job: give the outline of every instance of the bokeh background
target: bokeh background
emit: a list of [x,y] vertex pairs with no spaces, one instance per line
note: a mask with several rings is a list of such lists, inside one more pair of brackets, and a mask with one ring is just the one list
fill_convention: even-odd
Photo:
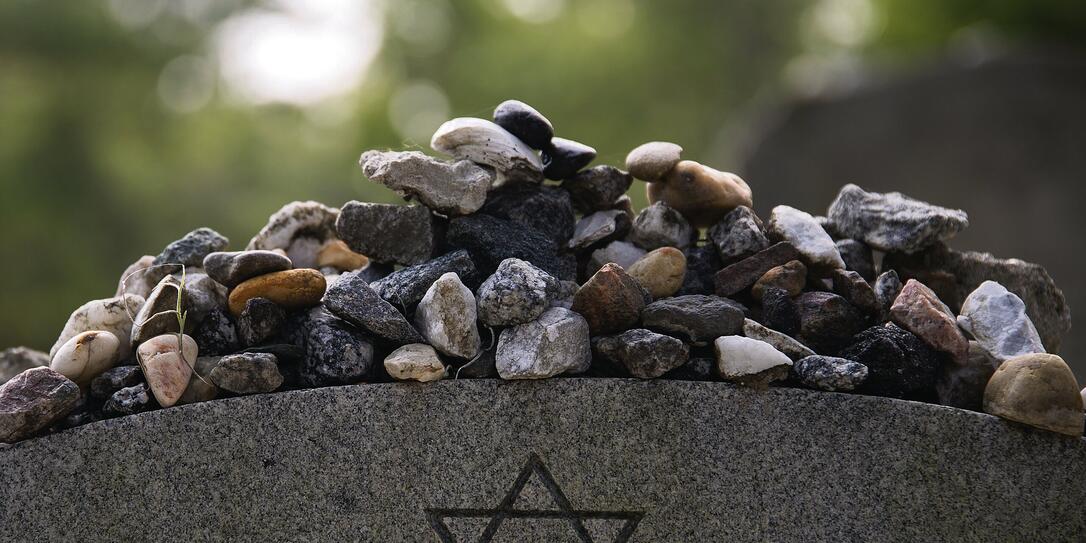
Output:
[[[821,213],[844,182],[907,194],[971,212],[972,226],[951,245],[1045,264],[1068,296],[1073,311],[1086,306],[1086,283],[1082,278],[1086,166],[1086,3],[1061,0],[668,0],[270,0],[259,2],[215,0],[6,0],[0,8],[0,347],[25,345],[48,350],[71,310],[89,299],[111,296],[125,266],[199,226],[211,226],[241,248],[275,210],[292,199],[314,199],[337,206],[348,200],[396,201],[394,194],[363,179],[355,161],[367,148],[427,148],[433,129],[451,116],[488,116],[497,103],[514,96],[535,106],[552,120],[559,134],[590,144],[600,152],[597,162],[621,165],[627,150],[647,140],[680,142],[687,157],[742,175],[754,189],[756,207],[763,214],[779,202]],[[1086,344],[1073,330],[1062,349],[1081,381],[1086,377]],[[636,182],[630,193],[639,208],[644,203],[643,186]]]

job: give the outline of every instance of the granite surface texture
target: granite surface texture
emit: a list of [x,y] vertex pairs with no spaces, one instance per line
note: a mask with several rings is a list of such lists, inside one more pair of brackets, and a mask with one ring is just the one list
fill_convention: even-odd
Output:
[[338,387],[212,401],[96,423],[0,449],[0,540],[5,541],[691,541],[1076,541],[1086,532],[1086,441],[1035,430],[979,413],[890,399],[779,388],[759,392],[714,382],[560,379],[531,382],[471,380]]

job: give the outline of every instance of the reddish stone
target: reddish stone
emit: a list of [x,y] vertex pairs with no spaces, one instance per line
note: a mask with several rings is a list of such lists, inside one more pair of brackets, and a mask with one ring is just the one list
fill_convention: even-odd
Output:
[[915,279],[909,279],[891,307],[890,314],[892,321],[920,338],[933,349],[950,354],[953,360],[959,364],[966,364],[968,360],[968,341],[960,329],[952,312],[931,289]]
[[651,301],[651,297],[638,281],[629,275],[616,263],[608,263],[598,271],[576,292],[571,309],[584,317],[589,325],[590,332],[592,336],[614,333],[629,329],[636,325],[646,304]]

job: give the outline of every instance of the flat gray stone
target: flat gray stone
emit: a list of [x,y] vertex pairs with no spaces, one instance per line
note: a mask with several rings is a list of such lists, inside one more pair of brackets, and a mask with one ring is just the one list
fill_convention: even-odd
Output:
[[439,160],[416,151],[399,152],[371,150],[362,154],[359,161],[360,166],[367,177],[390,188],[406,199],[416,199],[425,206],[446,215],[461,215],[473,213],[482,207],[494,176],[487,170],[467,160],[451,162]]
[[[1086,479],[1086,442],[1009,423],[985,414],[891,399],[780,388],[758,392],[721,383],[622,379],[558,379],[530,382],[449,379],[430,384],[359,385],[220,400],[99,422],[0,449],[0,524],[9,540],[159,540],[454,541],[434,531],[444,525],[457,541],[475,541],[504,497],[512,496],[528,510],[557,510],[545,483],[561,489],[574,512],[612,513],[613,521],[585,519],[585,529],[617,532],[633,523],[631,541],[840,541],[843,533],[859,541],[1076,541],[1086,528],[1086,487],[1073,483]],[[495,535],[506,541],[578,540],[571,524],[526,516],[504,520]],[[522,471],[528,480],[519,494],[513,484]],[[947,458],[970,458],[948,467]]]
[[968,217],[964,211],[945,208],[910,198],[898,192],[883,193],[867,192],[855,185],[849,184],[843,187],[829,208],[828,217],[842,234],[850,238],[861,240],[870,246],[879,250],[913,253],[939,242],[946,241],[968,226]]

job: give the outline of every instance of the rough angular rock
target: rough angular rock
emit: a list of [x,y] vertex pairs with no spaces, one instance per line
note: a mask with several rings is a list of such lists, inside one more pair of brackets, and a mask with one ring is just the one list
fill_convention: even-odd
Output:
[[[383,299],[409,312],[413,311],[432,283],[445,273],[456,273],[464,283],[470,286],[477,283],[479,276],[474,263],[467,251],[459,250],[441,256],[424,263],[401,269],[371,283],[372,288]],[[361,280],[366,278],[365,270],[361,270],[356,273]]]
[[319,250],[317,256],[317,266],[321,269],[331,268],[338,272],[353,271],[367,267],[370,263],[369,258],[350,249],[344,241],[338,239],[326,241]]
[[605,246],[592,252],[586,270],[585,270],[589,276],[597,271],[604,265],[608,263],[615,263],[625,269],[647,254],[646,251],[629,242],[623,241],[613,241]]
[[499,327],[521,324],[534,320],[557,299],[559,292],[559,283],[557,279],[532,264],[516,258],[510,258],[503,261],[494,273],[479,287],[477,302],[479,318],[486,325]]
[[155,257],[151,255],[144,255],[124,270],[118,280],[118,285],[114,296],[119,297],[127,293],[140,296],[145,298],[149,295],[155,284],[150,281],[147,276],[149,268],[153,265]]
[[837,357],[815,355],[806,357],[794,363],[793,370],[801,383],[805,386],[826,391],[851,391],[860,386],[867,378],[869,369],[860,363]]
[[592,343],[593,352],[612,365],[622,368],[630,375],[643,379],[651,379],[659,377],[672,370],[681,366],[687,362],[689,357],[689,349],[681,340],[644,329],[632,329],[617,335],[593,338]]
[[557,248],[551,239],[537,230],[513,222],[482,214],[471,215],[450,220],[446,241],[451,248],[467,250],[475,263],[477,270],[485,276],[491,275],[505,258],[517,258],[530,262],[560,279],[573,279],[576,272],[576,267],[572,257],[566,258],[558,254]]
[[865,317],[853,306],[840,296],[825,292],[806,292],[795,299],[800,319],[799,339],[818,352],[832,352],[848,343],[853,336],[865,328],[867,323]]
[[686,274],[686,260],[684,254],[679,250],[673,247],[661,247],[650,252],[636,262],[628,268],[628,274],[639,282],[651,295],[655,299],[663,298],[674,295],[682,285]]
[[810,214],[786,205],[780,205],[773,208],[767,224],[767,228],[770,238],[776,241],[786,241],[792,244],[801,255],[803,262],[809,266],[827,269],[844,268],[845,264],[833,240]]
[[630,151],[625,159],[625,166],[632,176],[645,181],[651,182],[663,180],[667,175],[681,160],[682,147],[673,143],[656,141],[643,144]]
[[[173,276],[167,276],[156,286],[133,319],[131,334],[131,345],[138,345],[158,335],[180,332],[179,316],[176,309],[178,300],[179,289],[183,290],[182,303],[182,311],[187,311],[193,304],[193,294],[186,289],[182,289],[182,282]],[[186,318],[186,333],[191,332],[194,327],[195,319]],[[187,276],[185,287],[189,286]]]
[[269,221],[250,241],[245,250],[284,250],[296,268],[316,267],[317,254],[326,241],[337,238],[335,226],[339,210],[314,201],[295,201],[284,206],[269,217]]
[[547,185],[521,184],[510,184],[495,189],[490,192],[482,209],[482,213],[532,228],[551,238],[557,246],[564,246],[574,234],[575,222],[572,201],[569,193],[558,187]]
[[554,134],[554,130],[550,121],[534,108],[527,104],[518,100],[506,100],[496,107],[493,114],[494,123],[503,128],[529,146],[535,149],[544,149],[549,143]]
[[49,354],[24,347],[14,347],[0,351],[0,385],[22,372],[35,367],[48,366],[50,362]]
[[676,164],[662,181],[649,183],[645,186],[649,203],[662,202],[677,210],[696,228],[706,228],[721,220],[727,213],[739,206],[752,207],[752,193],[745,181],[735,174],[719,171],[690,160],[684,160]]
[[146,383],[138,383],[138,384],[120,389],[115,392],[107,399],[102,408],[102,411],[105,415],[114,417],[131,415],[145,411],[152,406],[151,397]]
[[190,335],[194,338],[200,350],[204,355],[211,356],[229,354],[238,350],[240,346],[235,325],[231,317],[226,311],[217,310],[209,313],[200,323]]
[[880,309],[875,292],[869,283],[856,271],[840,269],[835,269],[832,274],[833,288],[834,292],[841,296],[851,304],[869,315],[876,315]]
[[571,196],[573,207],[578,211],[586,214],[613,208],[615,202],[626,193],[632,183],[633,178],[630,174],[612,166],[606,165],[599,165],[584,170],[571,177],[564,180],[561,185]]
[[218,388],[238,394],[252,394],[274,392],[283,382],[283,377],[278,368],[276,355],[266,353],[240,353],[222,357],[217,365],[211,371],[208,377]]
[[481,345],[477,324],[477,309],[475,297],[470,289],[463,284],[455,273],[446,273],[433,283],[419,304],[415,314],[415,323],[425,339],[436,349],[446,355],[464,359],[470,359],[477,355]]
[[286,312],[279,306],[270,300],[257,297],[247,301],[243,310],[237,320],[237,330],[242,346],[249,347],[263,343],[275,335],[286,320]]
[[1083,435],[1084,426],[1083,403],[1078,384],[1071,370],[1059,356],[1042,353],[1034,353],[1012,358],[1003,362],[990,379],[985,390],[983,406],[985,412],[1010,420],[1079,438]]
[[272,251],[264,250],[254,250],[252,251],[224,252],[214,252],[207,255],[203,260],[202,265],[206,274],[219,283],[227,287],[232,288],[244,281],[260,275],[292,269],[292,262],[288,257]]
[[866,394],[929,402],[935,400],[935,383],[942,364],[939,355],[919,338],[893,324],[873,326],[856,335],[850,345],[839,352],[838,356],[864,364],[869,368],[868,378],[859,390]]
[[1044,346],[1036,329],[1026,313],[1025,303],[1017,296],[995,281],[985,281],[966,298],[957,321],[961,328],[975,338],[981,347],[997,360],[1001,362],[1020,355],[1045,352]]
[[118,366],[107,370],[93,379],[90,384],[90,393],[93,398],[102,399],[107,399],[115,392],[123,388],[134,386],[144,381],[142,370],[137,366]]
[[398,380],[410,380],[422,382],[430,382],[442,379],[447,375],[447,369],[432,346],[424,344],[410,344],[399,347],[387,356],[383,363],[385,369],[392,378]]
[[903,285],[897,273],[893,270],[889,270],[879,275],[875,282],[873,289],[875,296],[878,309],[877,316],[880,322],[887,322],[890,318],[890,309],[894,301],[900,293]]
[[59,337],[50,350],[49,355],[51,359],[60,347],[73,337],[83,332],[94,330],[99,330],[111,332],[119,339],[122,345],[129,345],[132,327],[132,317],[137,314],[145,301],[143,297],[130,294],[125,296],[89,301],[75,310],[68,319]]
[[630,230],[630,218],[625,212],[617,210],[607,210],[605,211],[598,211],[585,216],[576,223],[573,235],[568,244],[569,250],[580,251],[594,247],[623,236]]
[[796,336],[800,331],[801,323],[799,309],[795,300],[783,289],[776,287],[766,287],[763,291],[761,300],[762,306],[762,321],[769,327],[790,336]]
[[734,295],[745,290],[753,284],[772,268],[783,265],[791,261],[800,259],[800,254],[789,242],[779,242],[751,256],[732,264],[717,272],[714,278],[716,294],[727,297]]
[[153,266],[162,266],[149,269],[146,273],[148,282],[156,283],[168,274],[181,270],[168,265],[178,264],[190,268],[202,266],[204,258],[211,253],[224,250],[229,245],[229,240],[214,230],[205,227],[191,231],[182,238],[167,245],[161,253],[154,258]]
[[682,214],[663,203],[655,203],[642,210],[634,220],[629,240],[643,249],[650,250],[666,246],[681,249],[688,247],[696,240],[697,232],[683,216]]
[[902,289],[891,308],[890,315],[893,322],[919,337],[935,350],[948,353],[957,364],[965,364],[968,359],[968,341],[958,326],[956,319],[950,309],[940,301],[933,291],[915,279],[910,279]]
[[557,180],[563,180],[572,176],[592,162],[596,156],[596,150],[579,142],[558,137],[554,137],[542,151],[541,155],[544,176],[548,179]]
[[763,223],[750,207],[740,206],[729,212],[719,221],[709,228],[708,234],[722,261],[726,264],[730,264],[762,251],[770,246]]
[[465,215],[477,211],[483,204],[494,177],[492,173],[470,161],[464,160],[449,162],[437,159],[416,151],[399,152],[371,150],[361,154],[359,164],[364,174],[373,181],[383,184],[407,200],[416,199],[425,206],[445,215]]
[[304,357],[298,368],[298,381],[302,387],[318,387],[354,384],[362,381],[372,374],[374,359],[374,349],[371,341],[366,335],[343,320],[334,316],[323,307],[316,307],[303,314],[292,317],[285,328],[290,341],[304,349]]
[[248,300],[257,297],[265,298],[286,309],[301,309],[317,305],[326,291],[326,282],[323,275],[318,270],[302,268],[262,275],[248,280],[240,284],[231,291],[228,300],[230,312],[236,316],[240,315]]
[[497,171],[499,184],[507,179],[513,181],[542,182],[543,165],[539,157],[529,146],[500,126],[490,121],[476,118],[456,118],[442,124],[433,135],[430,145],[436,151],[450,155],[456,158],[492,167]]
[[689,247],[684,252],[687,265],[687,271],[677,295],[700,294],[711,294],[715,292],[714,276],[723,266],[714,246],[709,245],[694,247]]
[[172,406],[177,402],[187,387],[199,353],[197,343],[189,335],[182,335],[179,343],[177,334],[167,334],[152,338],[141,344],[137,350],[137,354],[146,381],[159,404],[164,408]]
[[61,347],[53,357],[50,364],[50,368],[82,386],[88,385],[92,380],[106,370],[114,366],[118,359],[121,351],[119,339],[112,333],[105,331],[87,331],[72,338]]
[[782,289],[787,292],[789,296],[796,296],[800,294],[807,283],[807,268],[800,260],[794,260],[782,265],[774,267],[761,276],[752,287],[751,293],[754,298],[760,300],[763,296],[764,290],[768,287],[774,287]]
[[836,240],[835,244],[840,255],[845,264],[845,269],[857,272],[862,277],[869,282],[875,280],[875,269],[872,251],[867,245],[860,241],[848,238]]
[[352,250],[365,255],[373,261],[407,266],[422,263],[429,259],[437,243],[433,216],[427,208],[421,206],[382,204],[354,201],[350,201],[342,207],[336,222],[336,230],[339,236]]
[[745,337],[765,342],[787,356],[794,361],[810,356],[815,355],[814,351],[788,335],[769,328],[747,317],[743,322],[742,331]]
[[375,292],[357,272],[350,272],[342,275],[333,286],[329,288],[322,301],[325,307],[334,315],[380,338],[399,345],[424,342],[423,338],[399,311]]
[[744,308],[739,304],[729,299],[708,295],[686,295],[654,301],[645,307],[641,315],[642,324],[648,329],[685,338],[695,344],[704,344],[721,336],[737,334],[742,328],[744,320]]
[[59,373],[44,367],[36,367],[24,371],[0,386],[0,443],[12,443],[29,437],[65,416],[74,409],[80,398],[80,390],[78,385]]
[[865,191],[852,183],[843,187],[829,208],[828,216],[842,234],[850,238],[857,239],[878,250],[913,253],[939,242],[949,239],[968,226],[968,217],[964,211],[945,208],[912,199],[896,192],[882,194]]
[[785,379],[788,375],[793,363],[791,359],[765,342],[745,337],[732,335],[719,337],[714,341],[714,345],[720,376],[727,380],[754,387],[764,387],[771,382]]
[[536,320],[503,330],[499,337],[495,360],[497,371],[501,379],[541,379],[564,373],[582,373],[590,367],[591,353],[588,322],[578,313],[563,308],[553,307],[548,309]]
[[964,365],[952,364],[944,364],[941,369],[936,384],[936,392],[939,404],[976,411],[982,411],[984,391],[989,380],[1000,362],[991,357],[976,341],[970,341],[969,358],[968,364]]
[[630,328],[636,324],[647,302],[652,301],[650,296],[637,280],[630,276],[618,265],[612,263],[604,265],[575,293],[572,310],[584,317],[593,335],[603,335],[622,331]]

